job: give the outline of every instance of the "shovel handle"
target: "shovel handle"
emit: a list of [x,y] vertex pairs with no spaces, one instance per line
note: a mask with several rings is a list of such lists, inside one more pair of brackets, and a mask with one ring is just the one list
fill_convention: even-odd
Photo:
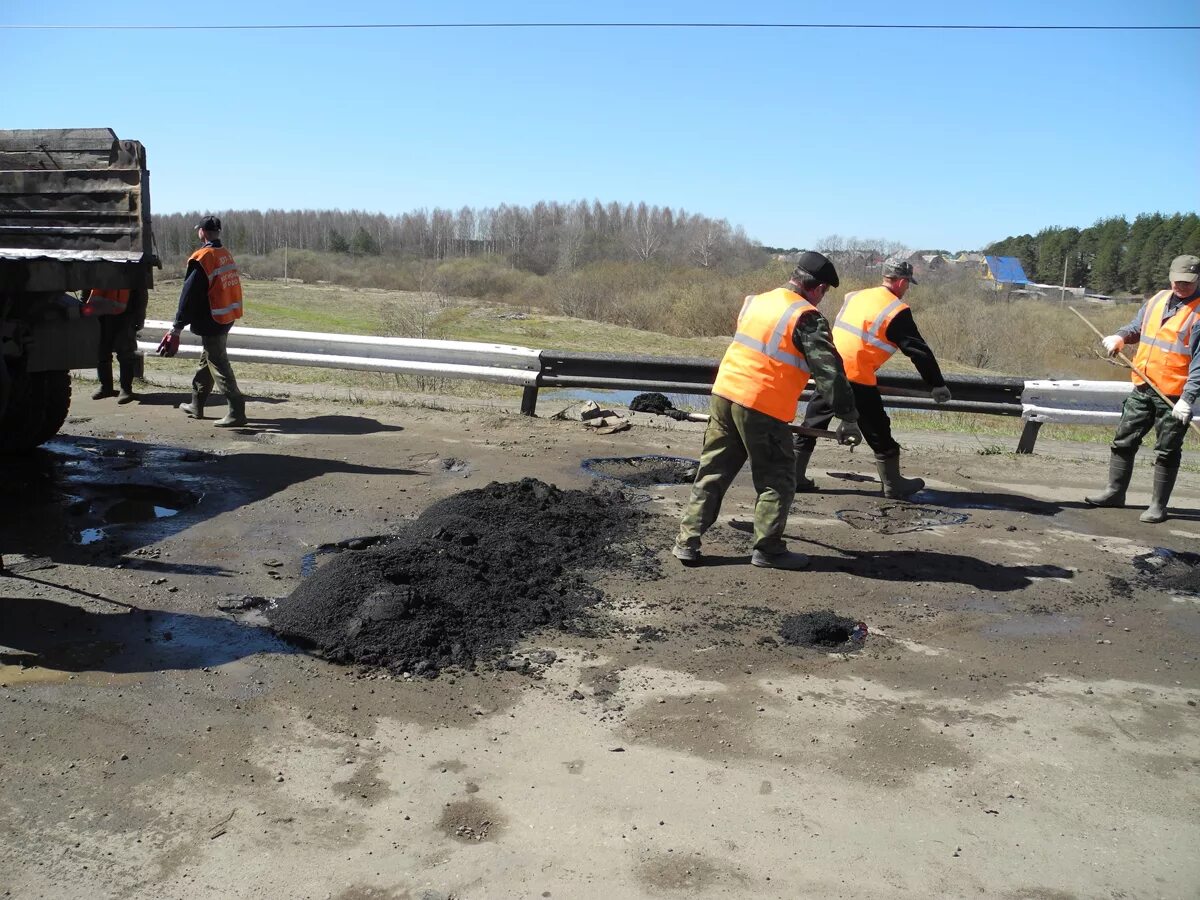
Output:
[[[838,440],[836,432],[831,430],[813,428],[795,424],[789,424],[789,428],[793,434],[807,437],[826,438],[834,440]],[[687,416],[687,421],[699,422],[708,422],[710,418],[709,414],[695,413],[689,413]]]

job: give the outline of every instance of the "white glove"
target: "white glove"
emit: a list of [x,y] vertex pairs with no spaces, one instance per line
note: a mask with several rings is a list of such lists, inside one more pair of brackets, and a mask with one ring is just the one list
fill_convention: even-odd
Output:
[[1115,356],[1125,345],[1124,339],[1119,335],[1111,335],[1103,338],[1102,343],[1108,356]]
[[839,444],[850,446],[852,448],[858,445],[862,442],[863,438],[861,430],[857,422],[847,422],[843,420],[840,422],[836,432],[837,439]]
[[931,388],[931,397],[936,403],[941,404],[948,402],[953,398],[949,389],[945,386]]
[[1191,421],[1193,408],[1191,403],[1181,398],[1175,404],[1170,414],[1185,425]]

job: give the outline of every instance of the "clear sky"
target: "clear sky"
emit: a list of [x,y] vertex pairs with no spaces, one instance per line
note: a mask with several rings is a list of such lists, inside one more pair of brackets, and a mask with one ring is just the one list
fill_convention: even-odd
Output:
[[[488,206],[585,199],[667,205],[728,220],[766,244],[804,247],[831,233],[896,240],[915,248],[971,249],[1002,237],[1051,225],[1087,225],[1103,216],[1200,209],[1200,32],[939,31],[619,28],[241,31],[0,30],[0,55],[6,70],[0,97],[0,125],[18,128],[106,126],[147,146],[155,211],[243,208],[355,208],[394,214],[421,207]],[[254,24],[622,21],[1060,25],[1200,25],[1197,0],[1072,0],[984,4],[848,2],[510,2],[290,2],[195,3],[0,0],[0,24]]]

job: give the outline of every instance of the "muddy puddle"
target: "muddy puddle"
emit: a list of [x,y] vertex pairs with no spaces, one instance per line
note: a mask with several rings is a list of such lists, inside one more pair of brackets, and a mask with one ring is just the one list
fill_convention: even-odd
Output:
[[629,486],[642,487],[691,484],[695,478],[698,461],[694,459],[654,455],[646,456],[590,458],[583,461],[581,469],[594,477],[616,481]]
[[0,505],[23,510],[24,517],[19,530],[10,523],[4,541],[6,552],[38,547],[40,543],[91,546],[130,529],[170,519],[198,505],[206,490],[195,466],[212,458],[195,451],[102,440],[59,438],[26,456],[5,460],[5,476],[0,485]]
[[98,672],[132,673],[215,667],[258,654],[290,654],[299,652],[265,627],[223,617],[146,611],[118,603],[97,602],[92,609],[40,598],[6,597],[5,629],[0,642],[0,681],[62,681],[68,673]]
[[969,520],[969,515],[936,508],[906,504],[891,504],[882,506],[875,510],[839,510],[835,512],[835,517],[858,530],[871,531],[882,534],[899,534],[961,524]]

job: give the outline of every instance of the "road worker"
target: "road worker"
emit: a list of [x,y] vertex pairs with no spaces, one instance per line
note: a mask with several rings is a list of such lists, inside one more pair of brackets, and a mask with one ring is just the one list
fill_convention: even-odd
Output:
[[[883,263],[881,286],[847,293],[833,326],[833,341],[843,362],[853,393],[863,438],[874,452],[877,470],[885,498],[905,498],[925,487],[921,478],[904,478],[900,472],[900,446],[892,436],[889,419],[877,384],[877,371],[898,348],[909,357],[930,390],[931,398],[938,403],[948,402],[951,397],[934,354],[919,332],[910,308],[903,299],[911,286],[917,284],[911,262],[892,256]],[[807,467],[816,443],[815,438],[798,435],[795,440],[797,492],[816,490],[815,482],[807,476]],[[821,392],[808,406],[803,424],[812,428],[825,428],[837,411]]]
[[746,297],[738,316],[735,336],[720,364],[710,400],[710,415],[699,466],[672,555],[688,566],[702,563],[701,538],[716,520],[724,495],[748,458],[757,498],[754,509],[754,539],[751,565],[793,570],[807,566],[808,556],[787,549],[783,536],[795,490],[795,461],[789,425],[796,416],[799,398],[811,377],[841,420],[837,435],[841,442],[853,445],[862,440],[852,394],[825,320],[816,307],[830,287],[840,284],[833,262],[817,252],[802,253],[788,283],[774,290]]
[[238,386],[227,352],[228,334],[234,322],[242,316],[242,290],[237,268],[232,256],[220,241],[221,221],[213,216],[206,216],[197,224],[197,236],[203,245],[188,260],[186,275],[172,329],[158,346],[160,355],[173,356],[178,348],[180,334],[185,324],[201,339],[203,350],[192,383],[192,401],[178,406],[190,417],[202,420],[207,399],[215,385],[226,396],[228,413],[214,425],[218,427],[236,427],[246,425],[245,400]]
[[1111,445],[1109,484],[1102,492],[1085,498],[1090,505],[1101,507],[1123,507],[1133,471],[1135,457],[1142,440],[1152,427],[1156,429],[1155,460],[1151,504],[1139,517],[1144,523],[1164,522],[1181,460],[1182,447],[1200,387],[1200,256],[1182,255],[1172,260],[1169,270],[1170,289],[1157,292],[1139,310],[1134,319],[1116,333],[1103,338],[1103,347],[1113,357],[1129,344],[1138,344],[1133,365],[1146,375],[1132,373],[1133,390],[1123,404],[1122,415]]
[[[136,334],[143,324],[146,306],[147,291],[143,288],[135,290],[119,289],[92,289],[86,294],[81,311],[83,315],[97,317],[100,329],[97,368],[99,386],[92,399],[97,400],[116,396],[118,404],[127,404],[138,398],[133,391],[133,378],[140,376],[140,370]],[[119,369],[119,393],[114,387],[112,356],[116,353]]]

